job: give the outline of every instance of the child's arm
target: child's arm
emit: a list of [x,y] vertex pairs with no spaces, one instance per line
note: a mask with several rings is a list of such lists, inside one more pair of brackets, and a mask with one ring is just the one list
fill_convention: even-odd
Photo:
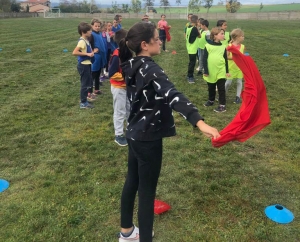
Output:
[[92,53],[84,53],[81,51],[81,47],[78,46],[77,45],[73,51],[72,55],[77,56],[86,56],[93,57],[94,55],[93,51]]
[[120,63],[119,58],[118,56],[112,56],[110,62],[108,70],[109,74],[108,73],[109,78],[113,79],[115,81],[123,81],[124,79],[122,75],[123,74],[119,72],[119,67]]
[[91,47],[94,53],[98,53],[99,51],[99,49],[97,48],[95,48],[94,38],[92,34],[89,40]]
[[202,133],[206,136],[210,138],[214,138],[215,139],[220,137],[221,136],[216,128],[214,128],[206,124],[203,120],[199,120],[196,125]]
[[207,76],[209,75],[208,66],[207,59],[208,61],[208,52],[205,46],[204,51],[203,62],[204,74],[202,75]]
[[228,78],[230,76],[229,72],[228,61],[227,54],[227,50],[225,49],[223,57],[224,57],[225,61],[226,75]]

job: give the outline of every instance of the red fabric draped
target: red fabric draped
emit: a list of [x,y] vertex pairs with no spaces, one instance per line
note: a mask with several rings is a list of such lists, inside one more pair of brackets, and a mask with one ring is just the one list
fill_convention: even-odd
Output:
[[233,56],[234,61],[244,74],[244,81],[245,79],[244,89],[241,95],[242,99],[242,103],[240,109],[232,121],[220,132],[221,136],[217,139],[212,139],[212,145],[215,147],[220,147],[231,141],[235,141],[236,140],[241,142],[245,141],[257,133],[265,127],[271,123],[266,92],[266,90],[262,79],[260,73],[251,57],[243,55],[240,51],[235,48],[231,46],[226,49],[231,52]]
[[166,35],[166,39],[168,43],[171,39],[171,36],[169,32],[170,27],[166,26],[164,26],[164,28]]

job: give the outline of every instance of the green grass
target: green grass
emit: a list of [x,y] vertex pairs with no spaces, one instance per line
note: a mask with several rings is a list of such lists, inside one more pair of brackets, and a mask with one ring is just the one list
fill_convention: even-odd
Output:
[[[103,90],[105,94],[99,97],[93,110],[79,110],[79,76],[76,70],[76,58],[70,55],[78,40],[77,25],[82,19],[33,19],[1,19],[0,48],[0,97],[1,105],[0,120],[0,178],[10,181],[9,189],[1,193],[0,232],[0,241],[10,242],[31,241],[73,241],[97,241],[106,242],[117,241],[115,235],[119,230],[120,194],[126,174],[126,163],[127,149],[116,145],[113,141],[112,102],[109,83],[105,83]],[[300,32],[297,21],[228,21],[229,30],[238,27],[245,29],[245,46],[259,68],[267,89],[272,124],[244,143],[233,142],[219,149],[213,148],[208,140],[179,116],[175,114],[178,135],[164,140],[163,166],[157,192],[157,198],[166,201],[172,206],[172,210],[155,218],[155,242],[224,241],[299,241],[300,185],[299,151],[300,147],[299,102],[300,55],[297,51]],[[206,122],[220,130],[233,118],[239,107],[232,103],[236,93],[233,85],[228,96],[227,112],[222,114],[214,113],[211,108],[204,108],[203,104],[207,98],[207,86],[199,77],[194,85],[188,85],[185,79],[188,61],[183,35],[184,20],[170,20],[172,41],[166,45],[170,51],[176,50],[178,54],[164,53],[154,59],[161,65],[179,90],[186,94],[198,107]],[[295,219],[292,223],[285,225],[276,224],[264,216],[264,207],[278,203],[284,205],[294,213]],[[126,29],[135,21],[124,19],[123,24]],[[283,57],[284,52],[290,54],[288,58]],[[64,47],[68,49],[68,53],[63,52]],[[27,48],[31,49],[30,53],[25,52]]]

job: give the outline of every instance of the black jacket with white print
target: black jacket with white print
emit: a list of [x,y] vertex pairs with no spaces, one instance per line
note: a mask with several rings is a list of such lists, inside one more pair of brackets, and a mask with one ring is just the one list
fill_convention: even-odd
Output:
[[197,109],[183,94],[176,90],[174,86],[162,69],[149,57],[141,56],[137,56],[124,63],[121,65],[126,83],[127,91],[127,96],[131,105],[131,109],[126,134],[126,138],[134,140],[145,141],[151,141],[160,139],[164,137],[168,137],[176,135],[175,125],[173,116],[172,109],[178,112],[194,126],[195,126],[199,120],[204,120],[199,114]]

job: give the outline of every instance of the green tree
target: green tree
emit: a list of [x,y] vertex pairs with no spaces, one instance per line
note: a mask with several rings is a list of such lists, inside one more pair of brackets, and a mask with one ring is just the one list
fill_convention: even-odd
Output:
[[20,3],[16,2],[16,0],[12,0],[11,3],[11,4],[10,8],[11,12],[20,12],[21,8],[21,7]]
[[154,0],[143,0],[145,3],[145,7],[150,6],[154,6]]
[[211,8],[213,4],[213,0],[205,0],[204,3],[204,8],[208,9],[207,10],[207,14],[208,13],[210,8]]
[[129,11],[129,5],[127,4],[122,4],[122,13],[128,13]]
[[201,0],[189,0],[189,2],[188,6],[191,11],[192,9],[192,12],[200,12]]
[[131,0],[131,10],[135,13],[139,13],[142,8],[141,4],[142,4],[140,0]]
[[26,12],[29,12],[30,9],[28,3],[26,7]]
[[176,0],[176,4],[179,6],[181,4],[181,0]]
[[227,2],[226,7],[227,12],[232,13],[234,13],[238,11],[241,7],[241,3],[236,0],[231,0]]
[[10,12],[11,7],[11,3],[10,0],[0,0],[0,10],[2,10],[2,12]]
[[259,10],[261,11],[263,8],[263,4],[261,2]]
[[[160,6],[165,6],[169,6],[170,4],[168,0],[160,0]],[[167,8],[165,7],[164,8],[164,14]]]

